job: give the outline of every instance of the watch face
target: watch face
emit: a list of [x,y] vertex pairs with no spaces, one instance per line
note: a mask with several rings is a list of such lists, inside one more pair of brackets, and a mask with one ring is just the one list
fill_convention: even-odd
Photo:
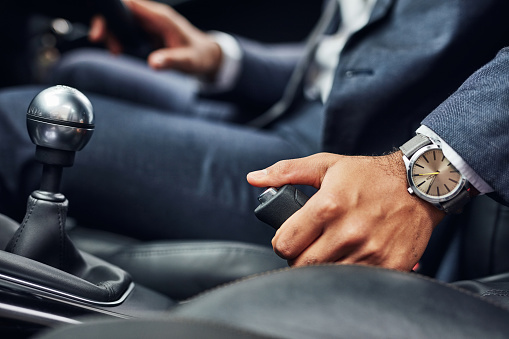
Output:
[[411,168],[410,177],[417,194],[436,199],[447,197],[455,194],[464,185],[464,180],[459,172],[447,159],[440,148],[429,148],[417,157]]

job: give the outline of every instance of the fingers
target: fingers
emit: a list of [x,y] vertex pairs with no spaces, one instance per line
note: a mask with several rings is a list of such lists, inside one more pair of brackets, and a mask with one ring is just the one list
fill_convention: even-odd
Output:
[[292,260],[296,258],[321,236],[323,225],[317,224],[316,220],[310,220],[311,213],[308,211],[314,209],[309,206],[313,204],[312,197],[306,204],[306,205],[289,218],[279,229],[272,240],[272,245],[274,250],[277,255],[286,260]]
[[104,17],[97,15],[92,18],[91,26],[88,37],[91,42],[96,43],[104,43],[108,49],[112,54],[120,54],[123,49],[121,44],[113,35],[108,32],[107,28],[107,24]]
[[[175,49],[163,49],[154,52],[149,55],[148,59],[148,63],[151,68],[158,69],[171,68],[179,63],[178,58],[183,59],[182,52],[178,53]],[[181,54],[179,55],[176,54]]]
[[298,211],[284,223],[273,238],[272,243],[275,252],[281,257],[296,265],[305,265],[335,261],[344,256],[345,251],[349,251],[349,247],[340,235],[343,231],[343,218],[346,212],[341,205],[337,198],[325,190],[319,191]]
[[138,22],[142,27],[150,33],[153,33],[159,35],[163,35],[170,30],[179,30],[179,25],[188,25],[187,21],[169,6],[161,3],[150,1],[124,0],[124,2],[131,11]]
[[[328,232],[319,238],[310,246],[303,251],[302,251],[300,255],[288,261],[289,265],[296,267],[328,263],[341,263],[354,249],[346,244],[342,245],[336,235]],[[335,244],[338,246],[331,246],[331,244]]]
[[[315,246],[315,241],[320,238],[333,219],[341,218],[341,210],[337,209],[337,204],[333,196],[328,189],[318,192],[298,211],[285,222],[277,232],[272,241],[274,251],[281,257],[291,261],[299,257],[311,245]],[[285,184],[294,184],[309,185],[319,188],[329,168],[343,158],[338,155],[323,153],[304,158],[281,161],[265,169],[247,174],[247,179],[251,185],[262,187],[279,187]],[[321,262],[330,257],[329,252],[325,251],[321,253],[316,252],[312,256],[300,257],[300,259],[309,262]]]
[[161,69],[170,68],[189,73],[195,73],[197,68],[195,58],[194,51],[190,48],[183,47],[185,48],[167,48],[158,50],[150,54],[148,58],[148,63],[152,68],[157,69]]
[[92,18],[89,32],[88,37],[90,41],[96,43],[104,41],[104,40],[106,36],[106,23],[104,17],[97,15]]
[[251,185],[259,187],[279,187],[286,184],[293,184],[308,185],[319,188],[328,168],[342,157],[342,156],[324,153],[322,153],[299,159],[287,160],[281,161],[265,169],[249,173],[246,178]]
[[340,157],[323,154],[317,156],[278,163],[264,170],[249,174],[248,179],[251,184],[263,186],[279,186],[286,183],[312,184],[320,189],[307,203],[281,226],[273,240],[273,246],[276,253],[289,261],[290,265],[298,266],[331,262],[347,264],[359,264],[380,266],[405,271],[410,270],[420,258],[426,247],[434,227],[444,215],[432,205],[409,195],[406,189],[405,172],[402,168],[401,160],[392,155],[381,157]]
[[124,0],[124,4],[125,4],[140,23],[150,22],[151,20],[156,14],[153,9],[154,3],[147,3],[131,0]]

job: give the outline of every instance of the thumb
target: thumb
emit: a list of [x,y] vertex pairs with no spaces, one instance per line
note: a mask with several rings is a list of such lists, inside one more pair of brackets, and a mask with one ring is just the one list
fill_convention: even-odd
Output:
[[95,43],[100,42],[104,40],[106,36],[106,23],[104,17],[97,15],[91,19],[90,28],[90,29],[88,33],[88,37],[90,41]]
[[155,69],[164,69],[169,68],[179,70],[184,72],[191,73],[194,71],[193,66],[191,59],[190,50],[187,48],[180,48],[166,48],[155,51],[150,54],[148,58],[148,62],[149,66]]
[[164,14],[169,10],[169,6],[164,5],[156,2],[147,1],[131,0],[124,0],[123,2],[133,15],[138,23],[144,28],[150,32],[159,32],[170,27],[166,27],[172,23],[168,19]]
[[287,184],[308,185],[319,188],[324,177],[327,171],[341,156],[332,154],[321,153],[303,158],[280,161],[265,169],[249,173],[246,178],[250,184],[257,187],[279,187]]

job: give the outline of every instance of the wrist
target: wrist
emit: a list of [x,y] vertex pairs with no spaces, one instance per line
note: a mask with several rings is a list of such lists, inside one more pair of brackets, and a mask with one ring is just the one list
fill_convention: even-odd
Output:
[[221,48],[219,44],[211,37],[207,35],[205,39],[206,43],[206,52],[204,53],[207,57],[203,66],[202,77],[204,81],[210,82],[214,82],[221,67],[223,60],[223,53]]
[[230,35],[222,32],[212,31],[207,33],[208,38],[214,45],[214,49],[211,54],[211,62],[209,71],[203,77],[201,86],[204,91],[218,92],[219,91],[227,91],[234,87],[241,70],[242,51],[236,39]]
[[395,179],[396,179],[402,193],[402,196],[409,200],[410,204],[414,206],[413,213],[421,213],[427,215],[433,227],[437,225],[446,215],[444,211],[437,208],[430,202],[423,200],[416,196],[408,193],[408,187],[407,170],[406,165],[403,159],[403,152],[399,150],[385,156],[388,161],[387,169]]

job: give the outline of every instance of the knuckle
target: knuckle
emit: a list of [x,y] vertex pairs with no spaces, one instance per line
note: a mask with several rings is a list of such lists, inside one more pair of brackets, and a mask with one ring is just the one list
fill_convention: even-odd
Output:
[[371,258],[378,259],[382,259],[383,255],[384,249],[383,245],[376,239],[372,239],[366,243],[363,250],[366,255]]
[[303,260],[303,265],[307,266],[319,264],[320,262],[320,260],[318,258],[314,257],[308,257]]
[[316,207],[316,214],[319,219],[323,221],[326,221],[334,219],[339,215],[343,213],[343,210],[341,205],[335,197],[331,195],[323,195],[320,200]]
[[347,233],[346,232],[343,236],[342,247],[343,249],[352,250],[359,249],[363,242],[363,238],[358,235],[351,232]]
[[285,259],[293,259],[294,257],[294,253],[293,248],[288,242],[280,240],[273,244],[273,248],[276,254],[282,258]]
[[292,266],[295,267],[311,266],[316,265],[321,263],[321,262],[318,258],[314,257],[302,257],[304,258],[299,257],[299,258],[292,261]]

